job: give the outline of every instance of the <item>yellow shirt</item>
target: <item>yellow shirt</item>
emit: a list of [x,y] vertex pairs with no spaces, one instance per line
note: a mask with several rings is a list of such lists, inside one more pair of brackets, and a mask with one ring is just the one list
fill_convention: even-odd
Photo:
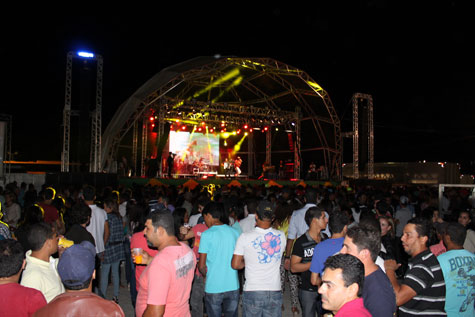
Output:
[[46,300],[48,303],[58,295],[64,293],[65,290],[57,271],[58,260],[51,257],[49,263],[31,256],[31,250],[26,252],[26,267],[22,274],[21,285],[39,290],[44,295]]

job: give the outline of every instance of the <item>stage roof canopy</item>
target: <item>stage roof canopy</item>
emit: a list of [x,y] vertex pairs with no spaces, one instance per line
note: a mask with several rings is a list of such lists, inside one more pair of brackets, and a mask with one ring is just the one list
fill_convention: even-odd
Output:
[[225,122],[238,125],[243,123],[267,125],[281,125],[291,130],[299,127],[301,135],[298,149],[302,159],[309,158],[318,153],[318,160],[327,167],[331,176],[338,177],[341,165],[341,139],[340,122],[326,91],[303,71],[270,58],[208,57],[198,57],[193,59],[165,68],[147,81],[119,107],[105,131],[102,138],[102,165],[105,169],[108,162],[117,160],[117,152],[121,141],[136,123],[141,123],[144,117],[159,114],[161,120],[190,120],[212,122]]

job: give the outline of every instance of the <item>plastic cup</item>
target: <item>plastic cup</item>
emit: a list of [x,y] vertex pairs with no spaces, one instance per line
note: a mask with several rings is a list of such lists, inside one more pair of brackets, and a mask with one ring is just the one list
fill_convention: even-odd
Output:
[[133,248],[132,251],[132,255],[136,264],[141,264],[142,262],[142,249],[140,248]]

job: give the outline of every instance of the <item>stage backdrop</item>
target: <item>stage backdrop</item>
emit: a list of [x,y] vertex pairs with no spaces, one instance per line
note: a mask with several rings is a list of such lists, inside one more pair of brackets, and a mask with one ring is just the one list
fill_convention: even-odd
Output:
[[[198,168],[202,171],[216,171],[219,166],[219,135],[210,133],[208,134],[170,131],[169,140],[169,152],[176,154],[174,162],[175,167],[174,169],[176,174],[188,174],[192,173],[193,168]],[[164,155],[165,158],[168,155]]]

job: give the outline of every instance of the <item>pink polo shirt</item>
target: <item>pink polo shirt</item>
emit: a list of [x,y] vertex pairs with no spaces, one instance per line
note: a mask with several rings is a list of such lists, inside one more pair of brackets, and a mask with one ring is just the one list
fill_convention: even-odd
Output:
[[358,298],[354,300],[349,302],[348,302],[342,306],[335,316],[336,317],[370,317],[372,316],[369,312],[364,306],[362,298]]

